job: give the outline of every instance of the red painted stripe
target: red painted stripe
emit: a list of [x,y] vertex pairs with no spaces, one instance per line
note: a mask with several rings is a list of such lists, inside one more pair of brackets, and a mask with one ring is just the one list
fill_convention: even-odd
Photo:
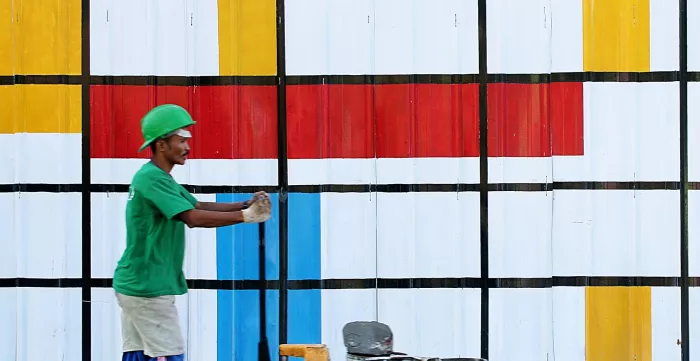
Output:
[[301,85],[289,86],[287,91],[288,153],[291,159],[352,158],[443,157],[462,157],[479,156],[478,133],[478,85],[401,84],[397,85]]
[[584,154],[583,129],[583,83],[551,83],[550,101],[552,132],[552,139],[553,155],[557,156],[564,155],[576,155],[581,156]]
[[[293,159],[344,158],[448,157],[475,157],[479,155],[478,88],[476,84],[453,85],[433,84],[402,84],[398,85],[300,85],[287,87],[288,143],[289,157]],[[148,152],[135,153],[142,142],[139,125],[141,117],[156,104],[175,103],[186,107],[199,123],[193,128],[192,158],[222,159],[274,159],[277,155],[276,90],[274,86],[204,86],[198,87],[154,86],[92,86],[91,91],[91,151],[94,158],[141,158],[150,156]],[[551,84],[489,84],[489,157],[544,157],[554,155],[583,155],[583,91],[581,83],[555,83]]]
[[583,95],[581,83],[525,84],[499,84],[488,85],[489,149],[489,157],[546,157],[554,155],[583,155]]
[[[300,159],[337,158],[456,157],[477,157],[479,153],[479,130],[478,85],[404,84],[397,85],[301,85],[288,87],[288,146],[290,158]],[[583,92],[581,83],[555,83],[551,84],[489,84],[489,157],[547,157],[552,155],[583,155]]]
[[409,157],[479,157],[478,124],[478,85],[472,84],[464,85],[417,84],[415,85],[380,85],[375,87],[377,103],[376,111],[377,133],[377,158]]
[[287,114],[288,158],[293,159],[350,158],[371,158],[375,156],[374,119],[373,112],[374,100],[372,88],[364,85],[303,85],[303,86],[287,86]]
[[189,87],[167,86],[91,86],[91,157],[96,158],[142,158],[150,156],[149,151],[136,153],[143,141],[140,129],[140,119],[154,106],[165,103],[175,103],[188,109],[197,123],[191,130],[193,137],[190,143],[192,150],[189,157],[203,159],[277,159],[277,99],[275,86],[207,86]]

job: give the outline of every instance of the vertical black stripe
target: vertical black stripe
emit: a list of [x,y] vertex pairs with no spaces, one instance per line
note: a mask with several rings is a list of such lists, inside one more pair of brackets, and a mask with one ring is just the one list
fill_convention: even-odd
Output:
[[688,141],[688,116],[687,81],[688,77],[687,70],[687,0],[679,0],[679,80],[680,99],[679,103],[680,127],[680,179],[681,183],[680,196],[680,216],[681,238],[680,256],[681,274],[681,343],[682,361],[689,361],[689,285],[688,264],[689,260],[688,249],[688,159],[687,149]]
[[277,63],[278,85],[277,89],[278,103],[278,176],[279,198],[279,283],[279,344],[287,343],[287,321],[288,287],[287,283],[288,277],[288,177],[287,163],[288,161],[287,150],[286,94],[285,39],[285,27],[284,0],[276,0],[277,22],[276,34],[277,48]]
[[83,361],[91,361],[91,236],[91,212],[90,177],[91,173],[90,162],[90,36],[90,0],[81,0],[81,31],[82,35],[81,44],[81,135],[82,142],[81,149],[81,182],[82,186],[81,195],[82,229],[82,356]]
[[481,292],[481,358],[488,359],[489,355],[489,293],[488,280],[489,276],[488,253],[488,162],[487,121],[488,117],[487,110],[487,87],[488,83],[487,64],[486,6],[486,0],[478,0],[479,69],[479,101],[480,157],[480,236]]

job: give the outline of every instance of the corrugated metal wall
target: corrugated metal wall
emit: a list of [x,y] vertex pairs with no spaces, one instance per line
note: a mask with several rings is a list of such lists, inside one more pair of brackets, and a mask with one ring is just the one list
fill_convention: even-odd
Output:
[[[203,201],[241,201],[260,188],[273,193],[274,216],[267,224],[267,331],[274,360],[278,343],[327,343],[334,360],[344,360],[341,327],[351,320],[380,320],[395,330],[396,350],[425,356],[486,357],[490,360],[656,361],[700,359],[686,350],[700,344],[697,329],[698,237],[698,119],[696,102],[700,67],[700,0],[680,1],[638,0],[0,0],[0,207],[0,321],[0,360],[117,360],[121,353],[119,312],[110,284],[113,270],[124,246],[124,211],[128,182],[147,154],[136,153],[141,141],[139,118],[154,105],[169,102],[186,106],[196,119],[191,159],[173,174]],[[191,293],[177,299],[191,360],[256,360],[259,329],[257,227],[245,226],[188,230],[186,269]]]

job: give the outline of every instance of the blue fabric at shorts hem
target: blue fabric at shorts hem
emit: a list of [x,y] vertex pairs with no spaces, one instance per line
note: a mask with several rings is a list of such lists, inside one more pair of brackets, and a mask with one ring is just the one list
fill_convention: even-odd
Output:
[[[156,357],[150,357],[145,355],[143,351],[131,351],[129,352],[124,352],[122,357],[122,361],[161,361]],[[169,356],[163,357],[167,361],[185,361],[184,353],[180,355]],[[161,356],[161,360],[163,359]]]

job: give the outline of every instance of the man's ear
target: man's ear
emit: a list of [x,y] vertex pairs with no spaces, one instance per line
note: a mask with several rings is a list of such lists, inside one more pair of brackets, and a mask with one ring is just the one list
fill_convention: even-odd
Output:
[[155,152],[159,152],[163,150],[162,147],[163,149],[162,139],[159,139],[154,142],[154,148]]

